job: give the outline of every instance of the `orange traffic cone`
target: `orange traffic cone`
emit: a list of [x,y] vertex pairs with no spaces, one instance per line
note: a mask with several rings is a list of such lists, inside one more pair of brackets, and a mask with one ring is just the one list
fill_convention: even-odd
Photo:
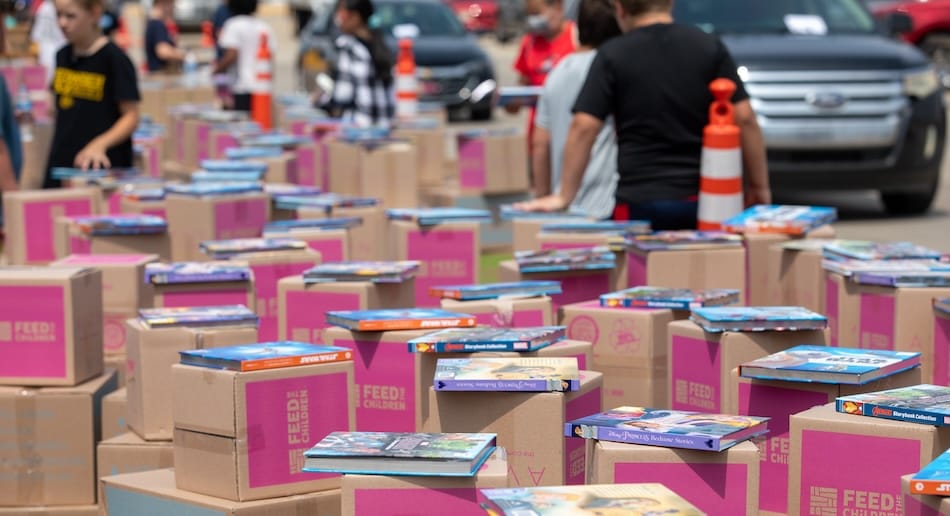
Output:
[[743,175],[740,135],[740,131],[734,122],[734,109],[730,100],[736,89],[735,83],[728,79],[720,78],[710,83],[710,89],[715,99],[710,108],[709,115],[710,120],[704,131],[698,211],[698,230],[721,230],[721,222],[743,211],[742,173]]
[[213,26],[212,21],[204,21],[201,25],[202,36],[201,39],[200,44],[202,48],[210,48],[214,47]]
[[407,37],[399,40],[399,49],[396,67],[395,87],[396,97],[396,118],[403,119],[408,119],[416,117],[418,113],[418,102],[419,88],[413,52],[413,41]]
[[268,131],[272,128],[272,62],[267,33],[262,33],[258,50],[255,61],[255,74],[256,82],[254,90],[251,94],[251,119],[258,123],[263,130]]

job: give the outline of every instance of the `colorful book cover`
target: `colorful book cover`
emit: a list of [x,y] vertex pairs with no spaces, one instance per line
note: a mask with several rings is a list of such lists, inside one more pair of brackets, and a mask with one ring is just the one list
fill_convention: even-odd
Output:
[[823,259],[822,264],[823,269],[843,276],[850,277],[856,273],[881,272],[925,272],[946,270],[950,272],[950,264],[945,264],[932,259],[904,259],[882,260],[868,260],[846,259],[839,260]]
[[558,232],[563,233],[596,234],[602,233],[609,234],[647,234],[651,232],[650,222],[641,220],[629,220],[627,221],[603,221],[581,222],[559,222],[544,224],[541,228],[542,232],[554,233]]
[[934,299],[934,310],[945,315],[950,316],[950,298],[945,298],[941,299]]
[[229,160],[263,159],[280,157],[284,151],[279,147],[233,147],[225,150],[225,158]]
[[467,328],[454,328],[431,333],[408,341],[409,352],[428,353],[496,351],[530,352],[543,348],[564,339],[566,335],[566,328],[562,326],[543,326],[541,327],[513,328],[493,328],[489,327]]
[[739,247],[743,245],[742,236],[731,233],[720,231],[678,230],[674,231],[660,231],[645,235],[631,235],[626,238],[626,246],[646,252],[652,251],[673,250],[710,249],[720,248]]
[[349,261],[345,262],[331,262],[319,264],[303,273],[305,282],[365,281],[380,283],[399,283],[415,276],[420,266],[420,261],[394,261],[390,262],[370,261]]
[[537,102],[544,87],[538,86],[501,86],[498,91],[497,106],[504,107],[510,104],[517,104],[523,106],[534,106]]
[[199,243],[200,250],[205,254],[217,259],[225,259],[235,255],[247,253],[301,250],[308,248],[305,241],[287,238],[244,238],[238,239],[207,241]]
[[192,196],[202,196],[231,195],[245,193],[259,192],[263,191],[263,186],[258,182],[209,182],[207,183],[171,184],[165,186],[166,194],[174,194]]
[[265,134],[255,135],[242,139],[241,144],[252,148],[259,147],[267,147],[290,148],[305,144],[309,141],[307,138],[295,135],[284,133],[269,133]]
[[530,273],[535,272],[612,269],[616,267],[616,255],[606,246],[596,246],[588,248],[566,249],[553,249],[534,251],[515,251],[515,256],[520,272]]
[[301,208],[307,208],[322,209],[327,212],[331,212],[333,208],[348,207],[370,207],[379,205],[379,199],[344,195],[327,193],[311,196],[278,196],[273,199],[277,209],[294,210]]
[[252,182],[261,180],[265,172],[255,171],[217,171],[213,172],[205,171],[195,171],[190,177],[192,184],[213,183],[218,183],[223,181],[232,182]]
[[702,516],[706,514],[662,484],[658,483],[643,483],[639,484],[606,484],[486,489],[479,490],[486,500],[482,505],[489,516],[568,516],[572,515],[651,516]]
[[832,207],[775,205],[759,205],[748,208],[743,212],[723,222],[723,230],[738,233],[775,233],[793,235],[802,235],[818,227],[834,222],[837,218],[837,210]]
[[941,271],[909,272],[897,272],[893,271],[881,272],[856,272],[851,276],[851,280],[859,284],[875,285],[898,288],[950,287],[950,269]]
[[950,495],[950,450],[947,450],[917,473],[911,477],[910,488],[911,494],[933,495],[946,497]]
[[475,317],[467,314],[462,314],[439,309],[417,309],[389,309],[346,311],[331,311],[326,313],[326,322],[331,325],[343,327],[355,331],[387,331],[456,328],[461,327],[474,327],[476,323]]
[[541,212],[536,212],[520,210],[511,205],[501,205],[499,212],[501,220],[525,220],[558,221],[565,222],[569,221],[574,222],[587,222],[592,220],[586,214],[580,211]]
[[332,432],[304,453],[305,460],[304,471],[315,472],[424,475],[445,476],[473,476],[496,448],[496,433],[407,433],[385,432]]
[[695,308],[728,305],[739,303],[739,290],[729,289],[693,290],[689,289],[658,287],[640,286],[606,294],[600,295],[600,303],[602,307],[625,307],[688,310]]
[[475,300],[496,299],[500,297],[533,297],[560,294],[562,290],[560,281],[552,280],[531,280],[515,282],[469,285],[456,285],[431,287],[429,291],[432,297],[460,300]]
[[310,196],[322,194],[321,188],[317,187],[292,184],[276,183],[264,183],[264,191],[273,197],[282,196]]
[[140,321],[148,328],[153,328],[234,325],[258,324],[258,315],[244,305],[228,305],[225,306],[187,307],[165,308],[143,308],[138,311]]
[[123,189],[122,196],[130,200],[139,201],[160,201],[164,199],[166,193],[164,188],[147,188],[141,189],[135,188],[137,189]]
[[434,225],[453,222],[491,222],[493,219],[490,211],[484,210],[460,208],[427,208],[423,209],[387,209],[386,213],[389,220],[400,220],[414,222],[420,225]]
[[723,451],[741,442],[768,432],[768,417],[726,415],[625,406],[565,423],[565,436],[624,443],[715,451]]
[[50,172],[53,179],[66,180],[77,178],[86,178],[86,179],[111,177],[116,178],[128,178],[143,175],[140,169],[132,167],[125,168],[95,169],[84,170],[79,168],[63,167],[53,167]]
[[366,142],[367,143],[385,143],[392,139],[390,128],[384,126],[366,127],[360,127],[349,125],[343,125],[339,127],[339,138],[345,142],[356,143]]
[[739,370],[742,377],[758,379],[860,385],[904,371],[920,365],[920,353],[864,349],[855,349],[808,345],[801,345],[740,365]]
[[839,397],[835,403],[838,412],[937,426],[950,426],[950,387],[925,384],[883,391]]
[[251,271],[248,266],[236,264],[232,262],[212,261],[208,262],[184,262],[162,263],[150,263],[146,265],[145,274],[145,282],[157,285],[164,284],[207,283],[248,281],[251,277]]
[[831,239],[807,238],[797,238],[785,242],[781,244],[783,249],[794,251],[816,251],[821,252],[826,244],[834,240]]
[[122,215],[85,216],[73,218],[73,222],[83,234],[95,236],[139,235],[162,234],[167,232],[167,222],[162,217],[147,215],[137,215],[127,214]]
[[516,358],[484,358],[438,359],[434,380],[434,389],[438,391],[466,391],[527,392],[567,392],[580,390],[580,378],[576,358],[560,357],[532,358],[518,357]]
[[257,172],[261,175],[267,171],[268,167],[267,163],[251,161],[235,160],[202,160],[199,165],[204,170],[210,172]]
[[283,232],[295,230],[319,230],[342,229],[348,229],[362,225],[363,221],[361,217],[340,217],[340,218],[308,219],[283,220],[270,222],[264,227],[264,232]]
[[753,307],[725,306],[727,307],[708,307],[692,309],[690,320],[701,326],[706,332],[715,333],[727,331],[779,331],[812,330],[823,329],[827,327],[828,322],[826,317],[801,307],[777,306]]
[[937,251],[908,242],[881,242],[846,240],[834,240],[824,246],[823,251],[826,257],[830,259],[886,260],[899,259],[939,259],[942,255]]
[[180,364],[244,372],[346,361],[353,358],[352,350],[344,347],[330,346],[288,341],[239,345],[235,346],[180,351]]

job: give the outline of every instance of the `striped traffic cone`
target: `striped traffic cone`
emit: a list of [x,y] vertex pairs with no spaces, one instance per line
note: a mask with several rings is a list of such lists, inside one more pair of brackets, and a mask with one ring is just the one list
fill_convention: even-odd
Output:
[[273,122],[272,113],[272,66],[270,49],[268,43],[268,37],[266,33],[262,33],[258,50],[255,60],[255,87],[251,95],[251,119],[259,124],[263,130],[268,131],[272,129]]
[[413,41],[409,38],[402,38],[399,42],[399,49],[396,67],[395,87],[396,99],[396,118],[401,119],[408,119],[415,118],[418,113],[418,102],[419,88],[413,52]]
[[213,25],[211,21],[202,21],[201,28],[202,35],[201,37],[200,44],[202,48],[213,48],[214,44]]
[[734,109],[730,100],[736,89],[735,83],[728,79],[720,78],[710,83],[710,89],[715,99],[710,108],[709,115],[709,124],[705,127],[702,153],[700,186],[698,210],[698,230],[719,230],[723,221],[743,211],[742,166],[740,131],[734,122]]

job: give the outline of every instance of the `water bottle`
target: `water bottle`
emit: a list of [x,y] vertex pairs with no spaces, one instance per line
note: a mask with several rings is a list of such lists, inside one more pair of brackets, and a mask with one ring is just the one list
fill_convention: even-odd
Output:
[[21,137],[23,141],[32,141],[32,104],[29,92],[25,84],[21,84],[18,89],[15,102],[14,111],[21,114],[20,131],[21,129]]
[[186,53],[183,64],[183,69],[185,81],[188,86],[196,86],[198,75],[198,63],[197,58],[194,52],[189,49]]

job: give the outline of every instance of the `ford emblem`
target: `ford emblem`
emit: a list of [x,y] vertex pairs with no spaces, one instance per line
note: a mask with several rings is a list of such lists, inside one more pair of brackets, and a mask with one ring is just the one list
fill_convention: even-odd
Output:
[[822,109],[833,109],[842,107],[848,100],[844,94],[833,92],[813,92],[806,95],[806,102],[815,107]]

